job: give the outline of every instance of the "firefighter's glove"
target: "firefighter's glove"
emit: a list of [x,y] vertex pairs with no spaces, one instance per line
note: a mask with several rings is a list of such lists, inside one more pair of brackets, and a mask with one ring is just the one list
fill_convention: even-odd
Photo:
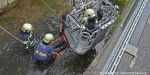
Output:
[[81,22],[84,23],[82,22],[87,22],[88,18],[86,17],[84,17]]
[[81,26],[82,30],[85,30],[87,28],[83,25]]
[[59,36],[61,36],[63,33],[64,32],[59,32]]

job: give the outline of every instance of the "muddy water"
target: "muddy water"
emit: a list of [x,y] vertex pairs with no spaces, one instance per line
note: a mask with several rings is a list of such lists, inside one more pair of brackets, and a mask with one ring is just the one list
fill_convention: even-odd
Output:
[[[25,54],[21,43],[12,37],[11,36],[5,39],[4,39],[2,43],[0,43],[0,49],[1,47],[0,54],[0,75],[82,75],[82,74],[90,64],[96,55],[96,50],[91,50],[86,53],[87,54],[82,55],[78,55],[74,52],[70,50],[69,50],[62,56],[61,56],[57,59],[56,59],[55,63],[54,63],[47,65],[41,65],[37,63],[36,62],[33,56],[33,52],[32,52],[29,54]],[[45,17],[47,18],[42,18],[42,19],[33,23],[34,27],[34,29],[33,31],[38,41],[43,38],[43,36],[47,33],[53,33],[55,37],[58,32],[59,22],[57,19],[58,18],[50,17]],[[21,38],[20,33],[19,35],[19,30],[18,28],[18,33],[17,31],[14,35],[19,38]],[[8,25],[5,26],[10,27],[11,27],[12,23]]]

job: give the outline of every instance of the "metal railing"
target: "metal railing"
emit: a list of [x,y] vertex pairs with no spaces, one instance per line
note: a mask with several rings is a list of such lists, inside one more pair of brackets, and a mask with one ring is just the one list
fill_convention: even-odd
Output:
[[137,7],[133,13],[133,14],[126,26],[122,34],[121,35],[121,36],[118,41],[112,52],[105,65],[103,68],[102,72],[101,72],[98,74],[105,75],[114,75],[115,72],[122,57],[126,47],[131,37],[136,26],[141,15],[146,4],[148,0],[140,0],[140,2],[139,2]]

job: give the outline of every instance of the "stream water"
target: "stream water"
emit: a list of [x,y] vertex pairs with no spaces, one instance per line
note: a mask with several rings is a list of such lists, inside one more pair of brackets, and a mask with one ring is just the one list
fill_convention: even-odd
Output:
[[[83,55],[79,55],[74,52],[70,50],[69,50],[64,54],[56,59],[55,63],[54,63],[47,65],[41,65],[37,63],[33,56],[33,52],[28,53],[30,54],[25,54],[21,43],[12,37],[11,36],[9,37],[4,39],[0,44],[0,49],[1,47],[0,54],[0,75],[82,75],[83,73],[88,67],[92,61],[95,57],[97,53],[96,52],[94,49],[89,51],[85,54]],[[51,33],[57,36],[56,34],[58,33],[59,23],[58,19],[53,17],[45,17],[47,18],[42,18],[42,19],[37,21],[33,23],[34,27],[33,33],[35,34],[36,38],[37,41],[41,40],[46,33]],[[19,33],[20,28],[19,30],[18,28],[18,33],[17,31],[14,35],[19,38],[21,38],[21,36]],[[10,27],[13,26],[13,23],[8,23],[4,28]],[[100,46],[102,45],[101,43]]]

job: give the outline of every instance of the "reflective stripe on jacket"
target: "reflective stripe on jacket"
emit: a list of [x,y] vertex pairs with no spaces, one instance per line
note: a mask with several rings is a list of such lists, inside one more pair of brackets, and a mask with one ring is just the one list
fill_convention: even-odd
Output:
[[[46,55],[51,54],[55,51],[54,50],[53,48],[49,43],[48,45],[44,45],[43,42],[44,41],[40,41],[39,45],[38,45],[36,50],[37,50],[42,53],[44,54],[48,54]],[[46,60],[48,56],[43,56],[36,52],[34,52],[34,57],[39,60]]]
[[22,43],[24,44],[28,44],[32,41],[34,40],[34,36],[32,32],[33,31],[27,32],[23,32],[22,30],[20,31],[22,35],[22,41],[23,39]]

